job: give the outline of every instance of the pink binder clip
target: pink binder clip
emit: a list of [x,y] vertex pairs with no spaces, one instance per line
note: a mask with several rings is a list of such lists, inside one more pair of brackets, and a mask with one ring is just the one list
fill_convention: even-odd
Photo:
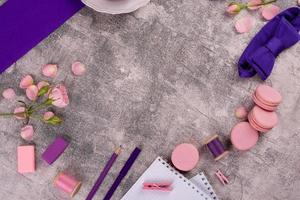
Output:
[[225,175],[218,169],[215,174],[216,175],[223,185],[225,185],[229,183],[229,181]]
[[147,183],[143,183],[143,189],[148,190],[153,190],[168,191],[172,191],[171,183],[170,182],[158,183],[149,182]]

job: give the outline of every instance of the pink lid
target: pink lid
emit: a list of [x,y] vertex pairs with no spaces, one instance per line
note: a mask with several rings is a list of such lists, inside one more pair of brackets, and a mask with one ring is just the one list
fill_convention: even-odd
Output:
[[182,171],[189,171],[193,169],[197,164],[199,160],[199,152],[196,147],[191,144],[185,143],[179,145],[173,150],[171,158],[173,165],[178,169]]
[[280,93],[271,87],[266,85],[259,85],[256,90],[256,94],[257,98],[269,105],[277,105],[282,101],[282,97]]
[[231,141],[235,148],[239,149],[240,150],[247,150],[251,148],[257,143],[258,139],[258,132],[247,122],[241,122],[234,126],[234,127],[231,132]]
[[257,106],[253,106],[255,107],[252,110],[252,117],[256,124],[265,129],[269,129],[274,127],[278,122],[278,118],[276,113],[274,112],[272,112],[266,111],[261,108]]

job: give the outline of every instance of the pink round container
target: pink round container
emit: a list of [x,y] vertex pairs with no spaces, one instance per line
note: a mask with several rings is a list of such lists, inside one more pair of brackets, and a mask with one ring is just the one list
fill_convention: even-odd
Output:
[[185,143],[178,145],[173,151],[171,156],[171,160],[173,164],[178,170],[185,171],[189,171],[193,169],[197,164],[199,160],[199,152],[197,148],[191,144]]
[[73,197],[79,190],[81,186],[81,182],[77,180],[73,177],[63,172],[61,172],[55,177],[54,181],[54,185],[62,191],[66,193],[71,197]]
[[257,143],[258,139],[258,132],[247,122],[241,122],[236,125],[233,128],[231,132],[231,141],[234,147],[238,149],[239,150],[247,150],[252,148]]

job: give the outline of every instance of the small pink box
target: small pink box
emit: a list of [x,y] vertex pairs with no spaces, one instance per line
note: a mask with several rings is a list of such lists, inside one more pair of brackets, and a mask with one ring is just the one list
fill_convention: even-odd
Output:
[[17,152],[18,150],[18,172],[23,174],[24,173],[36,172],[35,171],[35,148],[33,145],[29,145],[27,146],[19,146]]

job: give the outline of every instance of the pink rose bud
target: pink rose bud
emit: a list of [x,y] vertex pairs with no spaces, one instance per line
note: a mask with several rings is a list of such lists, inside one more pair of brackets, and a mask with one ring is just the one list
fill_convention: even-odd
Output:
[[35,101],[37,99],[38,95],[38,91],[39,91],[37,86],[33,85],[29,86],[26,90],[26,95],[28,98],[29,99],[32,101]]
[[45,113],[44,112],[43,118],[45,118],[43,119],[47,121],[48,120],[52,118],[53,116],[54,118],[54,113],[50,111],[49,111]]
[[243,4],[232,2],[232,4],[231,2],[227,8],[227,11],[226,12],[230,14],[237,14],[244,8]]
[[21,136],[24,140],[29,141],[31,141],[33,139],[34,129],[33,131],[33,126],[29,125],[27,125],[22,128],[21,129]]
[[6,99],[14,99],[16,95],[14,90],[11,88],[7,88],[9,89],[5,89],[2,94],[2,96]]
[[258,9],[262,6],[263,2],[263,0],[250,0],[247,5],[247,8],[250,10],[254,10]]
[[47,86],[51,85],[47,82],[45,81],[40,81],[37,85],[37,86],[39,90],[44,87]]
[[57,65],[55,64],[48,64],[44,66],[43,65],[42,72],[42,73],[44,76],[54,78],[56,76],[57,72]]
[[281,9],[277,6],[270,4],[271,5],[267,5],[262,8],[261,13],[264,19],[266,20],[270,20],[278,14],[279,14],[280,10]]
[[32,85],[33,85],[34,82],[32,77],[30,75],[26,75],[21,81],[19,86],[21,87],[19,88],[25,89]]
[[25,119],[26,118],[26,114],[23,112],[27,111],[25,109],[25,107],[19,107],[15,108],[14,112],[14,116],[18,119]]
[[247,107],[242,106],[240,107],[238,107],[235,112],[235,116],[240,119],[245,119],[247,117],[248,113],[247,109],[245,108]]
[[74,62],[72,65],[72,70],[73,74],[78,76],[83,75],[86,71],[85,65],[80,62]]
[[49,99],[53,100],[52,101],[52,104],[55,106],[62,108],[66,107],[69,103],[69,99],[66,87],[63,85],[61,84],[52,89],[49,95]]

